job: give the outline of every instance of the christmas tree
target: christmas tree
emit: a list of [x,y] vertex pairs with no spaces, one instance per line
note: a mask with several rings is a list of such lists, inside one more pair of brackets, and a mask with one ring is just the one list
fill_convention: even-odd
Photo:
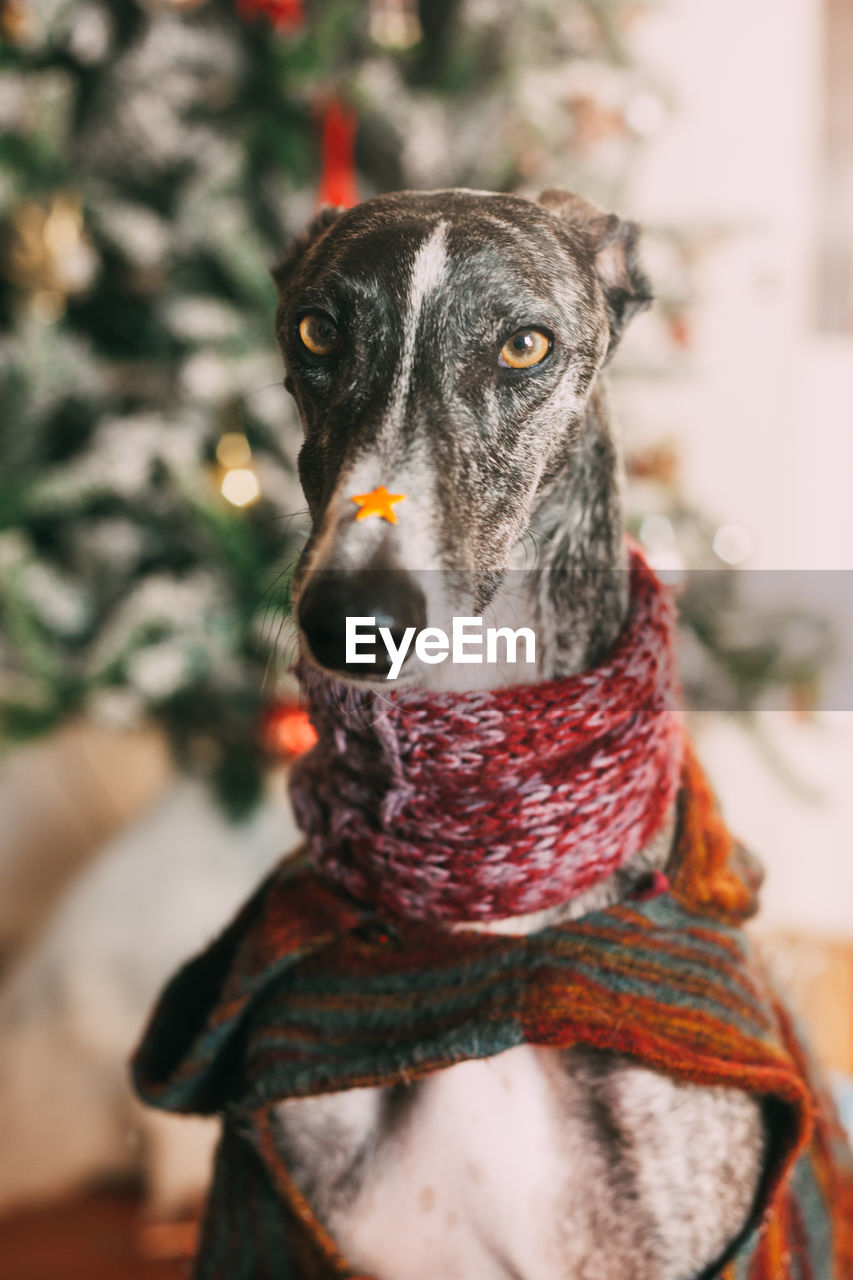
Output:
[[[251,807],[268,752],[295,739],[276,702],[279,674],[287,668],[288,575],[304,531],[304,503],[293,471],[299,433],[271,338],[275,296],[268,269],[320,202],[347,203],[390,188],[460,186],[533,192],[549,185],[570,186],[615,208],[644,136],[661,124],[664,101],[629,57],[633,1],[587,0],[519,7],[504,0],[130,0],[119,6],[66,0],[0,0],[0,399],[0,710],[4,738],[12,743],[45,732],[80,711],[124,725],[151,716],[165,728],[181,763],[209,774],[233,813]],[[686,614],[701,649],[741,698],[756,699],[768,682],[789,679],[775,639],[761,661],[725,642],[699,606]],[[658,485],[653,502],[711,542],[667,477],[642,464]],[[684,297],[662,301],[678,346]],[[820,655],[814,645],[796,678],[809,680]]]

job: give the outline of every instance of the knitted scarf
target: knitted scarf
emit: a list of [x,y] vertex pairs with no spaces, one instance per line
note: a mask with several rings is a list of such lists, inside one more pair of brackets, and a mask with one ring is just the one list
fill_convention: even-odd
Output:
[[273,1105],[280,1099],[367,1085],[386,1085],[525,1043],[558,1047],[584,1044],[628,1055],[648,1067],[703,1086],[734,1085],[763,1099],[772,1127],[769,1161],[754,1214],[726,1258],[701,1280],[849,1280],[853,1273],[853,1165],[833,1112],[815,1085],[789,1019],[766,983],[740,922],[753,911],[759,875],[720,821],[701,771],[688,749],[682,769],[676,845],[669,871],[669,891],[651,900],[626,903],[521,938],[445,929],[426,923],[395,922],[342,894],[310,868],[284,864],[266,880],[219,939],[175,976],[163,996],[133,1063],[137,1089],[148,1103],[178,1112],[224,1113],[225,1117],[194,1280],[370,1280],[347,1262],[294,1183],[278,1145]]
[[307,838],[316,866],[328,880],[391,918],[451,922],[490,920],[538,911],[571,898],[624,865],[658,830],[677,790],[683,743],[673,655],[674,610],[668,593],[632,544],[630,548],[630,602],[627,622],[613,649],[597,667],[570,678],[483,692],[445,694],[358,690],[328,680],[306,665],[300,672],[320,741],[294,766],[291,789],[297,819]]

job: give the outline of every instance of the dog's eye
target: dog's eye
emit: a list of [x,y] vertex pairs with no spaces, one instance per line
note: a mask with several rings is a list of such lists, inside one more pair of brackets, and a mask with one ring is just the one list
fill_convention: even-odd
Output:
[[500,352],[498,362],[500,366],[516,369],[524,369],[529,368],[541,362],[551,349],[551,340],[548,335],[538,329],[525,329],[517,332],[505,343]]
[[332,353],[339,344],[339,332],[333,321],[327,316],[321,313],[310,313],[303,317],[299,324],[299,335],[305,347],[314,354],[324,356]]

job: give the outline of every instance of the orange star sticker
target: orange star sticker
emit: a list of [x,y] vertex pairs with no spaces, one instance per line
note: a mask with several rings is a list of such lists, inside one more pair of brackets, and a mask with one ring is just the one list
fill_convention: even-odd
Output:
[[359,505],[359,510],[356,515],[356,520],[361,520],[371,516],[379,516],[393,524],[397,522],[397,517],[391,505],[405,499],[406,494],[390,494],[384,486],[380,486],[369,493],[353,496],[350,500]]

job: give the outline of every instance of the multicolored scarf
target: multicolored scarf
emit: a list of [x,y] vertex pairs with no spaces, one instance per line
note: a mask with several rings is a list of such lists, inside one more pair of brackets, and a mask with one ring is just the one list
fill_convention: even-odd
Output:
[[291,788],[295,811],[319,870],[329,880],[390,918],[450,923],[493,920],[535,912],[571,899],[629,862],[660,827],[677,791],[683,746],[673,648],[674,611],[670,594],[645,562],[638,548],[630,543],[630,603],[627,621],[614,647],[596,667],[569,678],[467,693],[356,689],[328,679],[306,665],[301,673],[319,743],[294,765]]
[[178,1112],[224,1113],[224,1125],[195,1273],[196,1280],[372,1280],[348,1264],[295,1185],[277,1143],[273,1104],[286,1098],[367,1085],[386,1085],[526,1043],[558,1047],[584,1044],[621,1053],[679,1080],[738,1087],[764,1099],[773,1130],[769,1160],[756,1211],[742,1235],[706,1280],[849,1280],[853,1275],[853,1164],[834,1114],[815,1084],[789,1019],[767,984],[741,923],[753,911],[759,875],[721,822],[700,769],[688,750],[682,770],[677,835],[668,892],[649,901],[626,903],[520,938],[411,923],[389,925],[384,917],[343,895],[310,868],[283,865],[269,877],[218,940],[171,980],[133,1062],[136,1087],[147,1103]]

